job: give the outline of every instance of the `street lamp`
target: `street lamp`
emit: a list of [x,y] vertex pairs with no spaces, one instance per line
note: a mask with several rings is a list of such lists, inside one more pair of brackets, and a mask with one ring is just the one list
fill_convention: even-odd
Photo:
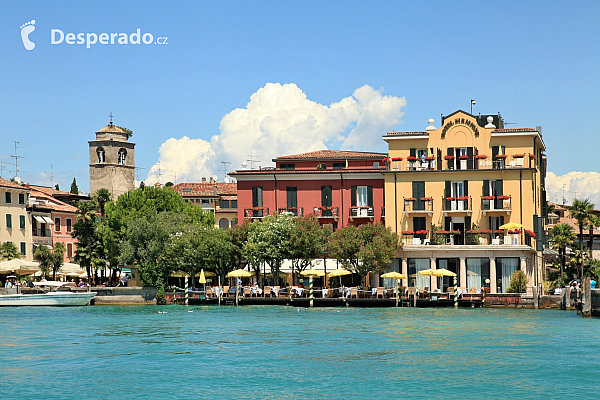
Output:
[[477,102],[473,99],[471,99],[471,116],[473,113],[472,108],[473,110],[473,105],[477,104],[475,103]]

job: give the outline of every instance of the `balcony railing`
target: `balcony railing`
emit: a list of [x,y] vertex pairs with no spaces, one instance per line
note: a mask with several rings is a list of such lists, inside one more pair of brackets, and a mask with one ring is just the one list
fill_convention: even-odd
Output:
[[385,218],[385,207],[382,207],[381,210],[381,214],[382,218]]
[[446,216],[450,213],[465,213],[469,214],[473,211],[472,204],[472,198],[469,196],[462,196],[460,197],[442,197],[442,210]]
[[269,215],[269,208],[265,207],[261,207],[259,208],[253,207],[255,208],[245,208],[244,211],[244,217],[247,218],[264,218],[264,217]]
[[433,199],[431,198],[418,199],[412,198],[404,198],[404,211],[407,216],[410,213],[426,213],[431,215],[433,212]]
[[360,207],[352,206],[354,207],[350,207],[349,214],[351,220],[352,220],[356,218],[369,218],[372,220],[374,216],[374,211],[373,207],[363,206],[365,207]]
[[303,216],[303,208],[301,207],[289,207],[285,208],[279,208],[278,211],[279,213],[286,212],[290,212],[295,216]]
[[531,246],[531,238],[528,234],[523,235],[519,234],[505,234],[504,231],[497,231],[483,230],[481,231],[466,232],[458,234],[452,233],[441,234],[436,233],[434,238],[431,238],[431,233],[424,235],[412,234],[403,233],[402,240],[403,245],[408,246],[417,246],[440,245],[448,246],[475,245],[489,245],[493,246],[506,245],[526,245]]
[[475,155],[472,159],[455,159],[457,158],[448,159],[444,157],[433,160],[416,160],[418,161],[404,160],[392,161],[386,164],[386,170],[391,171],[428,171],[448,169],[451,170],[481,170],[523,168],[537,168],[536,160],[526,155],[524,157],[504,156],[488,157]]
[[50,229],[34,228],[36,229],[32,229],[32,232],[33,236],[40,237],[51,237],[51,229]]
[[322,207],[314,207],[313,210],[314,215],[318,218],[332,218],[337,219],[339,216],[338,207],[324,207],[320,206]]
[[512,210],[511,197],[510,195],[502,195],[498,196],[481,196],[481,208],[484,215],[488,212],[506,212],[510,214]]

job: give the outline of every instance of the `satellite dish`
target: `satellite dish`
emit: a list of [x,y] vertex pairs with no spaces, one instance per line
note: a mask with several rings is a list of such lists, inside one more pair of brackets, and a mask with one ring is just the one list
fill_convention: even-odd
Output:
[[218,180],[218,176],[217,175],[213,175],[212,177],[213,181],[217,182],[216,181]]
[[246,163],[245,161],[241,163],[242,168],[245,169],[246,169],[247,165],[247,161]]
[[229,177],[225,177],[224,180],[225,183],[230,183],[230,178]]

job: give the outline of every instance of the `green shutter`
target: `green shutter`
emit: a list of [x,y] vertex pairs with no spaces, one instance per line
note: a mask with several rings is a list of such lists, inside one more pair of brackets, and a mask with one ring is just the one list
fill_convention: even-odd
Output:
[[467,169],[472,169],[474,168],[474,164],[473,153],[474,155],[473,147],[467,147],[467,157],[468,155],[467,164]]
[[489,180],[483,180],[482,195],[484,196],[488,196],[490,195],[489,186]]
[[373,186],[367,186],[367,204],[369,207],[373,207]]
[[330,186],[322,186],[321,192],[322,196],[322,206],[325,207],[331,207],[332,205],[332,201],[331,197],[332,195],[332,187]]
[[499,150],[499,146],[492,146],[492,158],[494,159],[498,154]]
[[351,206],[356,206],[357,204],[357,186],[351,186]]
[[20,215],[19,217],[20,221],[20,229],[24,229],[26,224],[25,216],[24,215]]
[[24,242],[20,242],[20,250],[21,254],[25,256],[26,254],[26,243]]
[[410,153],[408,154],[412,157],[416,157],[416,148],[410,148]]
[[12,228],[12,215],[10,214],[6,214],[6,228]]
[[446,210],[450,210],[451,208],[451,202],[446,199],[451,196],[451,181],[445,181],[445,191],[444,196],[445,208]]

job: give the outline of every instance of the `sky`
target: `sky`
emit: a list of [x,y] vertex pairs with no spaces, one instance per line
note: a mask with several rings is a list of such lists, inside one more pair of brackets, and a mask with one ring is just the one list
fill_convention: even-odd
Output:
[[[469,112],[471,99],[476,100],[473,114],[501,113],[508,127],[541,127],[548,158],[547,186],[551,202],[587,197],[600,208],[600,163],[599,159],[600,61],[600,2],[478,1],[320,1],[288,2],[264,1],[102,1],[57,2],[5,1],[0,3],[0,171],[5,178],[15,177],[15,140],[17,145],[19,177],[26,182],[69,189],[74,177],[83,193],[89,190],[88,142],[111,120],[134,131],[136,179],[152,183],[200,181],[203,176],[216,175],[220,181],[243,164],[270,166],[274,157],[324,148],[369,151],[387,151],[382,136],[389,131],[423,131],[431,117],[439,127],[440,117],[461,109]],[[126,33],[128,44],[118,44],[118,34],[110,45],[110,33]],[[106,32],[109,45],[97,42]],[[140,29],[140,44],[128,43],[135,40]],[[78,33],[82,33],[83,44],[77,44]],[[75,44],[66,43],[72,32]]]

